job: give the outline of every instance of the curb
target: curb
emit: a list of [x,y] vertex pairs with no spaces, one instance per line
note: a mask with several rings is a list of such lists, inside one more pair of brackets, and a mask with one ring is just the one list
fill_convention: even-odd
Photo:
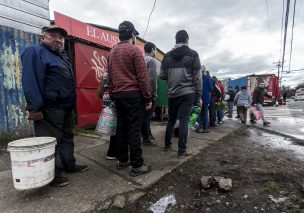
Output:
[[304,140],[302,139],[300,139],[291,135],[285,134],[280,132],[274,131],[276,130],[268,129],[263,127],[251,125],[252,128],[258,129],[268,133],[275,134],[276,134],[280,136],[293,139],[295,142],[301,145],[304,145]]

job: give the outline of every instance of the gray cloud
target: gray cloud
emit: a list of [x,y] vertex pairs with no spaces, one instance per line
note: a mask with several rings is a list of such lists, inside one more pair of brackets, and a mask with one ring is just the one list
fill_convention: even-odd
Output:
[[[169,51],[173,46],[175,42],[174,36],[178,30],[183,29],[188,31],[190,38],[190,47],[198,52],[202,63],[216,75],[221,77],[230,76],[239,76],[256,73],[275,73],[273,62],[278,60],[281,42],[281,20],[283,0],[268,0],[270,35],[268,29],[268,22],[266,5],[266,1],[259,0],[194,0],[190,1],[180,0],[168,0],[164,1],[157,1],[145,39],[154,42],[159,48],[165,52]],[[97,0],[89,0],[85,1],[77,0],[69,0],[63,1],[55,0],[51,0],[50,3],[52,9],[82,21],[116,28],[121,21],[126,20],[132,21],[142,37],[154,2],[153,0],[135,0],[131,2],[120,0],[113,1]],[[297,19],[294,38],[294,51],[292,69],[304,68],[302,57],[304,49],[304,40],[300,39],[304,31],[300,26],[303,26],[304,18],[300,15]],[[285,66],[289,63],[289,54],[290,30],[286,49]],[[301,81],[301,77],[296,74],[290,74],[290,76],[298,76],[291,79],[295,82]],[[283,83],[291,84],[289,80]],[[304,7],[303,2],[300,7]],[[301,11],[298,7],[296,11]],[[290,13],[292,14],[292,7]]]

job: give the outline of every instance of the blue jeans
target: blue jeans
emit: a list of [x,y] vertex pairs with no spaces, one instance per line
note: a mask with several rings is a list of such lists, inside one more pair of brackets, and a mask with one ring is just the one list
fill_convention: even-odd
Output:
[[234,105],[232,101],[229,101],[228,104],[228,116],[231,117],[232,117],[233,111],[233,107]]
[[203,103],[201,111],[200,116],[201,121],[200,126],[203,130],[207,130],[208,122],[208,104],[204,103]]
[[261,117],[264,123],[266,121],[265,116],[265,115],[262,104],[259,103],[257,104],[256,105],[257,110],[261,112]]
[[171,141],[173,134],[174,126],[178,117],[180,125],[179,128],[179,138],[178,147],[179,151],[177,152],[181,153],[185,152],[187,148],[186,143],[187,145],[188,129],[188,124],[193,104],[194,96],[194,94],[187,94],[182,96],[174,98],[169,98],[168,101],[168,109],[169,117],[166,130],[165,139],[165,145],[166,147],[170,147],[172,143]]

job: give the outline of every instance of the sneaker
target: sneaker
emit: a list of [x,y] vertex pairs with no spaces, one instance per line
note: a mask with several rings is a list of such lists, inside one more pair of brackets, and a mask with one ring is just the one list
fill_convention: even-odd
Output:
[[73,173],[84,172],[88,170],[88,166],[86,165],[75,165],[74,167],[70,169],[68,169],[64,170],[68,173]]
[[137,168],[132,167],[132,168],[129,174],[130,176],[134,177],[144,174],[149,173],[151,170],[151,166],[149,164],[143,163],[142,166],[141,166]]
[[188,149],[187,150],[182,152],[178,152],[178,156],[176,157],[184,157],[191,156],[192,155],[192,151]]
[[256,124],[257,122],[254,120],[250,120],[251,125],[252,124]]
[[170,146],[165,146],[164,151],[171,151],[172,149],[172,145],[168,145]]
[[70,183],[67,178],[60,176],[56,177],[54,177],[53,181],[52,181],[48,184],[52,187],[62,187],[67,185],[70,184]]
[[153,146],[157,146],[158,145],[155,139],[154,141],[151,140],[144,140],[141,142],[145,145]]
[[116,160],[116,157],[108,156],[107,154],[106,159],[109,160]]
[[263,123],[264,126],[269,126],[267,125],[272,124],[270,122],[266,121],[264,122]]
[[123,170],[129,167],[130,165],[130,163],[128,162],[121,162],[119,160],[116,166],[116,169],[119,170]]

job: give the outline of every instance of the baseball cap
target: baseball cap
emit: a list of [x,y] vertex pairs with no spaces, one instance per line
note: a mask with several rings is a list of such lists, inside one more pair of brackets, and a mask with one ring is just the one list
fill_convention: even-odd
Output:
[[54,32],[59,32],[63,35],[62,36],[66,37],[68,34],[66,30],[62,28],[55,25],[51,25],[53,26],[46,26],[42,28],[42,33],[53,31],[53,32],[56,31]]
[[126,21],[122,22],[120,25],[119,23],[119,27],[118,29],[119,33],[129,32],[133,32],[136,34],[134,35],[139,35],[138,31],[137,31],[132,23],[128,21]]

